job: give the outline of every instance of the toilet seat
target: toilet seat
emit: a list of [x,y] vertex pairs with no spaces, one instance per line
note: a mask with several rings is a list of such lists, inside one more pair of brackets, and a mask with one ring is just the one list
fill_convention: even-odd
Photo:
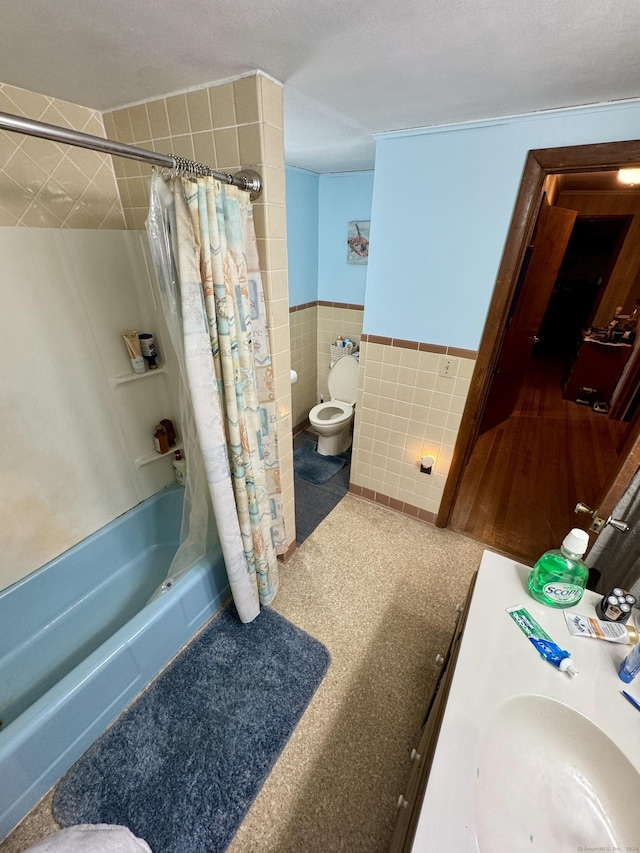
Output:
[[316,421],[322,425],[329,425],[338,426],[349,421],[353,414],[353,406],[338,400],[334,400],[318,404],[311,409],[309,413],[309,420],[312,425]]

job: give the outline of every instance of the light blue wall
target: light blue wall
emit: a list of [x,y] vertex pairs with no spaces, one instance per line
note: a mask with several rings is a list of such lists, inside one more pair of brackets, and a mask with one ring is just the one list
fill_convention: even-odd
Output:
[[370,220],[373,188],[373,172],[330,174],[320,176],[318,300],[364,305],[368,265],[347,264],[347,229],[349,221]]
[[529,116],[381,137],[377,140],[370,251],[363,332],[477,350],[528,152],[532,149],[635,139],[640,138],[640,100],[618,104],[534,114]]
[[289,301],[291,307],[311,302],[318,300],[318,266],[319,174],[292,167],[286,167],[287,244],[288,260]]

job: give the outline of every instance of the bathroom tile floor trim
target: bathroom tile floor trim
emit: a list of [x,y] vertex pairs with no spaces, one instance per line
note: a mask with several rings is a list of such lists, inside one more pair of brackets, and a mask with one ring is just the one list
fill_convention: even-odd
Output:
[[349,484],[349,493],[393,510],[407,516],[429,524],[435,524],[436,514],[427,510],[422,509],[407,503],[353,483]]

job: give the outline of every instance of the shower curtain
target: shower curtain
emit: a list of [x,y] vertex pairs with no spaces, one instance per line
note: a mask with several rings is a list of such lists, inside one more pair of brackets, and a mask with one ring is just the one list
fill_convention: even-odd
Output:
[[206,552],[211,503],[234,600],[240,619],[246,623],[257,617],[261,605],[271,603],[278,587],[277,556],[286,546],[281,495],[272,371],[263,294],[249,194],[209,177],[163,177],[157,173],[152,176],[150,209],[147,226],[163,309],[182,376],[180,423],[187,457],[187,480],[181,545],[159,595]]
[[640,470],[639,470],[613,511],[613,516],[627,523],[629,527],[628,532],[621,532],[610,526],[605,527],[598,537],[586,560],[588,566],[597,572],[599,577],[594,590],[604,595],[617,586],[632,592],[640,601]]

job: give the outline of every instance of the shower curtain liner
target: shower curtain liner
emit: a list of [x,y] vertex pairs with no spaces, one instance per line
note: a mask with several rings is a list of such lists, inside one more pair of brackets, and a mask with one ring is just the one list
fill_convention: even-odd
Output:
[[147,226],[163,310],[181,371],[180,424],[187,462],[187,473],[181,542],[166,579],[155,595],[161,595],[205,553],[212,538],[211,509],[214,515],[236,609],[243,623],[256,618],[261,604],[270,604],[278,588],[277,554],[286,549],[275,424],[276,418],[267,324],[249,194],[211,178],[164,177],[155,172],[151,184],[151,201]]
[[598,572],[598,580],[594,590],[604,595],[617,586],[627,590],[640,598],[640,468],[612,512],[613,516],[629,524],[629,532],[620,532],[612,526],[606,526],[599,535],[586,560],[588,566]]

